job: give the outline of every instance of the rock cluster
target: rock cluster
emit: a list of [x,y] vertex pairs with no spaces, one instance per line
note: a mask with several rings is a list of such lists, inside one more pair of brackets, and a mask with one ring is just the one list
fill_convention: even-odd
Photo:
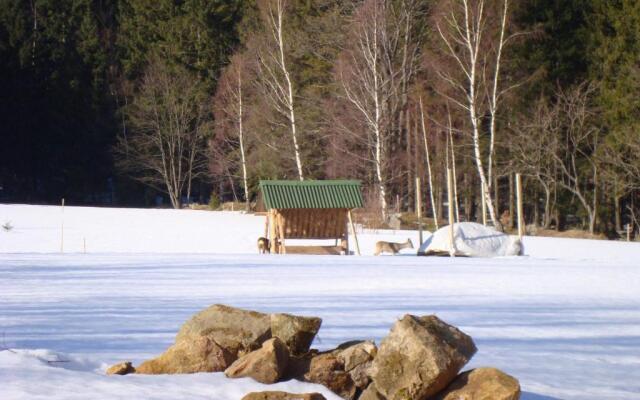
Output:
[[[321,352],[309,348],[322,323],[321,319],[283,314],[266,314],[220,305],[214,305],[198,313],[182,326],[173,345],[158,357],[144,362],[134,369],[130,363],[117,364],[107,371],[111,374],[158,374],[208,372],[224,372],[228,378],[248,377],[265,384],[294,379],[321,384],[343,398],[349,400],[471,400],[475,399],[516,400],[520,398],[520,386],[516,379],[494,368],[481,368],[459,373],[476,352],[476,347],[471,337],[433,315],[421,316],[406,315],[395,323],[388,336],[381,341],[379,348],[371,341],[357,341],[345,343],[333,350]],[[243,400],[312,400],[325,398],[317,393],[295,394],[280,392],[249,393]]]

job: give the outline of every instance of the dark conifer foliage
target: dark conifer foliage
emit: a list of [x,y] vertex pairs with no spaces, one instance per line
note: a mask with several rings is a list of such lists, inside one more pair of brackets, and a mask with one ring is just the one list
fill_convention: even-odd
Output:
[[[252,203],[260,178],[300,179],[355,178],[363,181],[370,212],[377,206],[382,217],[397,211],[414,211],[416,177],[433,188],[423,188],[423,212],[444,216],[447,167],[454,170],[459,219],[479,221],[483,197],[495,223],[513,224],[514,173],[524,174],[526,221],[547,228],[581,227],[615,236],[627,222],[640,227],[640,3],[635,0],[73,0],[0,0],[0,202],[57,203],[63,197],[75,204],[153,205],[160,194],[168,205],[167,185],[151,185],[129,154],[127,145],[153,132],[169,132],[187,143],[202,143],[196,153],[201,167],[206,152],[208,169],[189,175],[185,189],[172,195],[175,206],[191,201],[206,202],[211,194],[224,201],[234,200]],[[190,123],[147,129],[136,112],[149,98],[148,93],[160,83],[148,80],[151,60],[170,75],[166,82],[197,82],[196,96],[161,88],[174,95],[165,110],[180,109],[185,99],[199,99]],[[465,10],[482,32],[477,43],[463,35]],[[197,141],[183,137],[197,131]]]

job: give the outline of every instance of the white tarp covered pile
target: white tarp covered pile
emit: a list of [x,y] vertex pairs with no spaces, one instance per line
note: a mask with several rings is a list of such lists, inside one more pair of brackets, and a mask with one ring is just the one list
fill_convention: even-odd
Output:
[[[454,252],[456,256],[479,257],[492,257],[521,255],[523,252],[522,244],[519,238],[499,232],[492,228],[476,223],[468,222],[454,223]],[[446,226],[434,232],[432,236],[425,241],[420,249],[420,254],[436,254],[449,253],[452,249],[450,237],[450,227]]]

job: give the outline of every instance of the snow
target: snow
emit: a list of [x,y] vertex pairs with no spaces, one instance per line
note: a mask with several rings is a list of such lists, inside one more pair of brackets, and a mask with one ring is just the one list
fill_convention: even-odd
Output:
[[[255,239],[264,231],[264,220],[247,214],[196,211],[107,209],[65,207],[65,254],[60,254],[60,207],[0,205],[0,225],[9,220],[15,228],[9,232],[0,229],[0,399],[102,399],[125,398],[174,399],[238,399],[253,390],[321,391],[329,400],[338,398],[320,386],[294,381],[266,387],[249,379],[231,380],[218,373],[163,376],[104,376],[106,366],[128,359],[135,364],[159,354],[171,344],[180,325],[196,312],[212,304],[220,303],[267,312],[285,312],[323,317],[323,326],[313,346],[325,350],[352,339],[372,339],[379,343],[396,319],[406,314],[435,314],[473,336],[479,350],[468,367],[495,366],[520,379],[525,400],[564,399],[637,399],[640,388],[640,244],[586,240],[524,237],[526,256],[493,258],[285,256],[256,254]],[[368,231],[359,236],[364,253],[371,254],[375,240],[417,241],[416,232]],[[87,255],[77,242],[87,237]]]
[[519,238],[515,237],[499,232],[494,229],[477,223],[467,222],[453,224],[453,238],[454,248],[451,247],[450,226],[446,226],[433,233],[423,244],[420,249],[420,253],[424,254],[439,253],[449,253],[453,250],[454,254],[458,256],[479,257],[487,257],[516,256],[521,254],[522,245]]
[[[258,237],[265,235],[265,217],[231,211],[219,212],[192,210],[108,208],[86,207],[35,206],[29,205],[0,205],[0,226],[8,222],[14,227],[9,233],[0,236],[0,253],[59,253],[62,247],[65,253],[105,253],[205,253],[250,254],[257,253],[256,241]],[[373,255],[377,240],[404,242],[409,237],[414,243],[418,243],[417,231],[365,230],[359,229],[358,239],[363,254]],[[302,244],[334,245],[333,241],[304,241]],[[415,253],[417,249],[403,249],[401,253]],[[288,240],[291,245],[301,244],[297,240]],[[355,251],[355,244],[351,236],[351,248]]]

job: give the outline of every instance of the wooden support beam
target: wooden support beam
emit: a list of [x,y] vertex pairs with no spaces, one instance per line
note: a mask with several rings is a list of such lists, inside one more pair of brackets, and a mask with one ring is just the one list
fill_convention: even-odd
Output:
[[281,213],[278,213],[277,217],[278,221],[278,230],[280,243],[279,244],[280,250],[279,248],[279,253],[282,254],[286,254],[285,237],[285,219]]
[[268,214],[269,224],[269,229],[270,251],[271,254],[277,254],[278,250],[277,240],[276,223],[275,214],[275,210],[270,210]]
[[351,210],[348,210],[348,218],[354,238],[355,243],[356,245],[356,249],[357,255],[361,256],[360,248],[355,227],[353,222]]

